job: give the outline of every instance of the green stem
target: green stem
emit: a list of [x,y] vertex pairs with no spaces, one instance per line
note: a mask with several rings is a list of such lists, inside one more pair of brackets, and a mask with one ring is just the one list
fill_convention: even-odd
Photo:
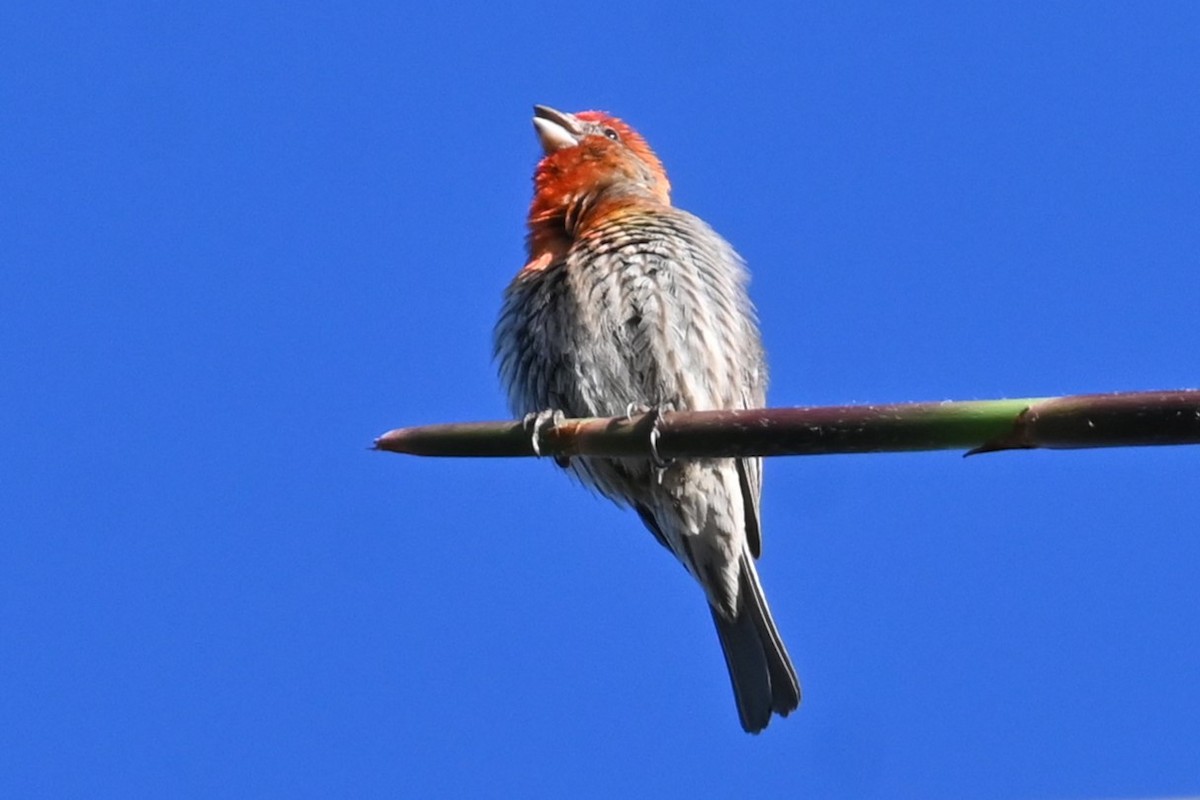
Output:
[[[663,458],[771,456],[962,449],[972,453],[1009,449],[1106,447],[1200,443],[1200,390],[1182,390],[979,401],[663,413],[657,423],[657,453]],[[429,456],[534,456],[530,431],[521,422],[505,421],[435,425],[393,430],[376,439],[375,449]],[[539,441],[542,456],[649,457],[653,414],[630,417],[569,419],[543,429]]]

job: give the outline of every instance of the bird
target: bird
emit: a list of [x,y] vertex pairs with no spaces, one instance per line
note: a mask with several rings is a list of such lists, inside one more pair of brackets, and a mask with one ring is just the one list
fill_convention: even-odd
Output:
[[[654,413],[764,407],[768,373],[756,313],[747,291],[748,271],[733,247],[700,218],[672,205],[666,168],[644,138],[625,121],[599,110],[570,113],[537,104],[532,121],[543,151],[534,173],[534,192],[527,219],[527,261],[506,288],[494,334],[495,361],[513,413],[531,421],[536,451],[538,423],[553,418],[630,416],[634,411]],[[774,713],[784,717],[799,706],[801,691],[796,671],[768,607],[754,562],[761,552],[760,502],[763,470],[762,458],[693,458],[664,461],[654,458],[576,457],[561,463],[585,485],[623,506],[631,507],[658,542],[676,557],[704,590],[728,669],[741,727],[752,734],[765,730]]]

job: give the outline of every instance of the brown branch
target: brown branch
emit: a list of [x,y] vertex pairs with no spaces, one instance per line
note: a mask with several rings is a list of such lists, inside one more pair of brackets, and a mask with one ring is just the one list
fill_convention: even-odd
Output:
[[[659,418],[657,452],[663,458],[801,455],[965,449],[969,454],[1011,449],[1108,447],[1200,443],[1200,389],[982,401],[665,413]],[[534,455],[529,428],[518,420],[434,425],[392,430],[375,440],[375,449],[428,456],[516,457]],[[653,414],[629,417],[568,419],[541,431],[541,455],[560,457],[586,456],[649,457]]]

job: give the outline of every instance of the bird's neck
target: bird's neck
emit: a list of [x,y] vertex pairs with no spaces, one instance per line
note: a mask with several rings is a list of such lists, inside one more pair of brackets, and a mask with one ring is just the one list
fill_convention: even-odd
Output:
[[664,207],[663,201],[653,193],[639,186],[618,183],[561,193],[552,189],[536,192],[528,217],[529,234],[528,239],[530,258],[536,258],[548,252],[554,257],[564,254],[577,239],[593,226],[619,217],[630,212]]

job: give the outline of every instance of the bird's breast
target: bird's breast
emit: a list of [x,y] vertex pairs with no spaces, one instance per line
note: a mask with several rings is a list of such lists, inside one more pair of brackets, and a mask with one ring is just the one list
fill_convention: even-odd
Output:
[[682,409],[745,407],[750,396],[761,395],[764,375],[758,332],[746,293],[744,267],[727,243],[696,219],[677,211],[678,216],[623,214],[590,225],[578,235],[564,256],[537,270],[522,272],[510,287],[497,335],[497,350],[508,363],[523,365],[506,371],[512,397],[523,402],[522,413],[554,406],[571,415],[606,416],[623,414],[631,406],[655,406]]

